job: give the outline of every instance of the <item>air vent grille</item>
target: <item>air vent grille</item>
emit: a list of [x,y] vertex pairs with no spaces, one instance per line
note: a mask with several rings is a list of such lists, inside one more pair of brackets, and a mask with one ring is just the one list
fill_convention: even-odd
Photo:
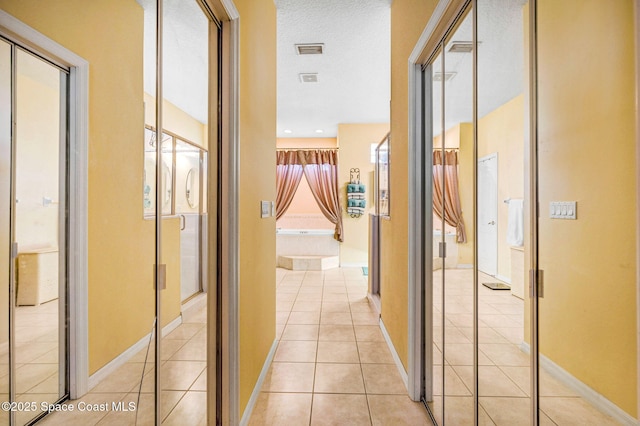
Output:
[[454,53],[469,53],[473,51],[473,44],[472,42],[464,41],[453,41],[451,45],[450,46],[448,51]]
[[318,81],[318,74],[316,73],[300,73],[299,76],[301,82],[304,83],[317,83]]
[[323,54],[324,46],[322,43],[309,43],[305,44],[295,44],[296,50],[299,55],[312,55]]
[[435,72],[433,76],[433,81],[448,81],[452,79],[456,74],[455,72],[445,72],[443,77],[443,73],[439,72]]

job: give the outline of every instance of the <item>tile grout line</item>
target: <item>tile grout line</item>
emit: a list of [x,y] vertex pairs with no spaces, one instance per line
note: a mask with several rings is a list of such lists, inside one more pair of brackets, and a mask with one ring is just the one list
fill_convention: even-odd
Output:
[[[318,322],[318,334],[316,337],[316,351],[314,360],[313,377],[311,391],[311,402],[309,416],[309,426],[310,426],[313,418],[313,406],[315,395],[315,385],[317,370],[318,361],[317,363],[318,356],[319,342],[320,325],[322,317],[323,291],[324,293],[324,273],[323,275],[323,282],[320,303],[320,312]],[[306,271],[305,276],[306,278]],[[303,282],[304,284],[304,277]]]
[[369,418],[369,423],[373,424],[371,409],[369,401],[369,395],[364,374],[360,352],[360,348],[357,337],[355,331],[355,325],[353,319],[353,313],[351,305],[351,300],[349,299],[348,290],[347,293],[347,298],[349,307],[349,311],[351,318],[352,326],[354,333],[356,348],[358,355],[361,377],[362,377],[363,387],[365,399],[367,405],[367,409]]

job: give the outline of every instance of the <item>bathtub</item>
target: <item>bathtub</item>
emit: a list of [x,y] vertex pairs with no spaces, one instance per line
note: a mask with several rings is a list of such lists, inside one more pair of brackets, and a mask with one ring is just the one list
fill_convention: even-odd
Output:
[[280,256],[338,256],[340,248],[339,242],[333,238],[334,234],[334,229],[298,229],[276,228],[276,259]]

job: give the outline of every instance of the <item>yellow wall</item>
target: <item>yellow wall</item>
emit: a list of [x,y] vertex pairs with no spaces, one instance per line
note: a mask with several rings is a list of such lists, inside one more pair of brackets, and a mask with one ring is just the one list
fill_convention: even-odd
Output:
[[[373,177],[375,165],[371,163],[371,144],[378,144],[389,131],[389,123],[375,124],[338,124],[338,143],[340,147],[340,154],[339,181],[341,201],[343,209],[342,213],[344,232],[344,240],[340,246],[340,264],[344,266],[366,266],[368,262],[369,211],[375,212]],[[360,182],[366,186],[366,213],[358,218],[352,218],[346,213],[347,201],[346,185],[350,181],[350,168],[360,168]]]
[[[17,97],[17,109],[16,186],[16,197],[20,202],[16,203],[15,222],[16,239],[20,251],[31,248],[44,247],[58,248],[58,242],[60,198],[59,192],[60,122],[60,72],[50,65],[25,53],[19,52],[18,56]],[[42,201],[45,197],[52,200],[51,204],[44,206]]]
[[240,417],[244,411],[275,337],[275,217],[260,219],[260,200],[275,201],[276,99],[276,8],[272,0],[234,0],[240,14],[240,210],[239,220],[240,238],[240,292],[239,296],[240,338]]
[[[142,201],[143,153],[139,145],[143,138],[143,10],[134,0],[101,0],[89,2],[81,0],[63,0],[43,2],[35,0],[14,1],[0,0],[0,8],[84,58],[90,63],[89,84],[89,215],[88,219],[89,263],[89,371],[93,373],[133,344],[150,331],[153,323],[154,305],[152,273],[154,243],[153,222],[144,221]],[[168,278],[167,303],[179,284],[179,265],[173,256],[166,256]],[[164,243],[177,245],[178,219],[168,219]],[[180,307],[166,306],[163,324],[178,315]]]
[[507,242],[508,205],[502,201],[509,198],[520,199],[524,198],[524,95],[519,95],[478,120],[478,159],[493,153],[498,153],[498,276],[510,279],[511,275],[510,256],[511,258],[510,247]]
[[[174,133],[181,137],[206,149],[208,148],[207,135],[207,127],[170,102],[165,99],[163,102],[163,121],[162,125],[164,130]],[[155,126],[155,97],[147,93],[144,93],[145,111],[145,125]]]
[[380,266],[382,319],[400,358],[406,368],[407,364],[408,338],[408,243],[408,175],[406,167],[408,160],[408,59],[433,10],[437,4],[436,0],[397,0],[391,4],[391,139],[390,148],[393,156],[390,168],[390,220],[381,220],[380,233],[381,241]]
[[[540,320],[539,324],[541,353],[632,415],[636,415],[636,250],[635,246],[636,224],[635,146],[634,13],[633,1],[541,0],[539,4],[539,80],[540,268],[544,270],[545,294],[539,305]],[[578,200],[577,220],[549,220],[549,201]]]

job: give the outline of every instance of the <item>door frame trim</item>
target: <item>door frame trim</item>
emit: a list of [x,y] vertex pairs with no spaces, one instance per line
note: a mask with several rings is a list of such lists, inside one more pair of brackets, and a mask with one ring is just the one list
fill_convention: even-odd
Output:
[[637,413],[636,418],[640,420],[640,0],[635,0],[634,3],[635,61],[635,110],[636,132],[635,138],[636,148],[636,241],[636,318],[637,362]]
[[[209,185],[208,195],[217,199],[208,202],[210,223],[216,225],[216,231],[209,230],[209,239],[215,233],[217,241],[209,241],[209,247],[215,244],[216,250],[208,250],[208,269],[216,264],[216,269],[208,273],[209,286],[208,313],[209,323],[208,362],[214,361],[215,365],[207,369],[208,406],[216,408],[208,411],[208,424],[240,424],[239,401],[240,350],[239,345],[239,201],[238,191],[240,178],[239,139],[240,26],[240,15],[233,0],[200,0],[207,4],[221,23],[219,51],[220,63],[220,139],[218,147],[216,170],[211,163],[213,148],[209,149],[209,177],[215,173],[218,178],[216,195]],[[216,205],[215,219],[210,208]],[[210,328],[215,320],[215,327]]]
[[67,249],[69,263],[67,272],[69,291],[68,297],[69,315],[69,390],[71,399],[76,399],[88,392],[88,243],[87,239],[88,195],[88,118],[89,62],[0,9],[0,33],[42,54],[53,62],[62,64],[69,67],[69,162],[68,166],[69,184],[67,191],[69,202],[69,222],[68,231],[69,239]]

